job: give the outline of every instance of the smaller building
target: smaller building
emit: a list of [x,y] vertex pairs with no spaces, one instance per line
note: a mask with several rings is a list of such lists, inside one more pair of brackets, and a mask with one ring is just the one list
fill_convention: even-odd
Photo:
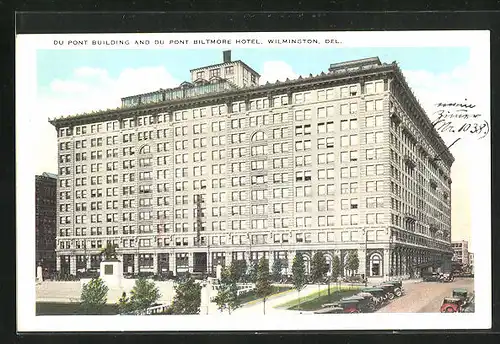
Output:
[[468,262],[471,274],[472,273],[474,273],[474,253],[470,252],[469,251]]
[[463,269],[469,265],[469,262],[468,241],[463,240],[461,241],[453,241],[452,243],[452,247],[454,252],[453,261],[460,265],[461,265]]
[[35,262],[36,266],[42,266],[45,277],[50,274],[56,272],[56,256],[55,252],[56,246],[56,229],[57,201],[56,197],[57,181],[57,175],[49,173],[44,173],[35,177],[35,205],[36,209],[35,232],[36,230]]

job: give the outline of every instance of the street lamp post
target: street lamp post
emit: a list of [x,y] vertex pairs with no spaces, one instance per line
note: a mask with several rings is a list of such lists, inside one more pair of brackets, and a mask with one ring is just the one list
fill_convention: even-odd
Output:
[[365,287],[367,286],[368,270],[368,260],[367,241],[367,232],[366,228],[363,228],[364,242],[365,247],[364,245],[365,267]]
[[389,270],[389,276],[391,280],[393,276],[393,240],[392,231],[389,231]]
[[252,262],[252,239],[250,233],[247,233],[247,236],[249,244],[249,261],[251,265]]
[[87,240],[85,238],[83,242],[84,254],[84,270],[86,274],[87,272],[87,258],[88,260],[87,253],[87,249],[86,244]]

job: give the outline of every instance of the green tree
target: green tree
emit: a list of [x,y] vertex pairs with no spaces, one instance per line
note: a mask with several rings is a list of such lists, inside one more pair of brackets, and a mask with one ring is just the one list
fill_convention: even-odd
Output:
[[136,280],[134,287],[131,291],[130,304],[131,310],[136,311],[143,311],[149,307],[153,306],[157,302],[161,295],[157,286],[153,281],[149,281],[145,278],[141,277]]
[[318,294],[320,291],[320,285],[324,280],[328,271],[328,265],[326,261],[326,259],[323,253],[321,252],[316,252],[313,256],[311,264],[311,275],[312,281],[318,285]]
[[283,265],[281,260],[282,259],[276,258],[273,263],[272,268],[272,280],[275,282],[280,282],[282,278],[282,273]]
[[248,268],[248,272],[247,273],[249,282],[254,283],[256,283],[257,279],[257,274],[258,268],[257,263],[256,261],[252,261],[249,266]]
[[231,262],[230,269],[230,274],[235,282],[241,282],[245,275],[247,270],[247,264],[245,260],[234,260]]
[[330,278],[331,280],[336,282],[341,272],[341,265],[340,258],[336,255],[334,255],[332,259],[331,265],[331,274]]
[[356,272],[359,268],[359,261],[358,254],[356,250],[353,250],[349,252],[347,257],[346,268],[351,271],[351,275],[353,275],[355,270]]
[[217,296],[211,300],[217,304],[219,310],[222,312],[227,309],[230,315],[233,310],[235,310],[241,306],[241,302],[238,298],[236,280],[234,276],[231,272],[231,269],[223,268],[221,275],[221,279],[218,281],[219,283]]
[[186,275],[175,288],[176,295],[173,301],[172,308],[172,314],[199,314],[200,310],[201,300],[201,292],[202,286],[198,283],[195,282],[194,278],[192,278],[190,274],[186,274]]
[[126,292],[123,292],[122,295],[117,304],[118,306],[118,311],[120,314],[124,314],[128,313],[132,311],[132,306],[128,297],[127,296]]
[[257,271],[257,278],[256,283],[255,292],[257,296],[263,299],[263,310],[265,315],[265,307],[266,301],[268,296],[272,294],[272,289],[270,281],[269,264],[268,260],[263,257],[259,261]]
[[306,280],[305,267],[303,254],[299,252],[295,255],[292,266],[292,277],[294,286],[298,293],[299,304],[298,306],[300,310],[300,292],[305,286],[307,281]]
[[85,314],[101,314],[107,301],[107,295],[109,288],[105,284],[102,279],[98,278],[93,278],[91,281],[83,285],[80,299],[80,303],[82,310]]

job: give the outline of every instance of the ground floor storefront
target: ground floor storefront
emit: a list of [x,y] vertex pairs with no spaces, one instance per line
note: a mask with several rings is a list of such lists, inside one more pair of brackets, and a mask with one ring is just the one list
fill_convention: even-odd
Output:
[[[310,273],[312,257],[317,252],[321,252],[325,257],[330,273],[332,262],[335,256],[339,258],[341,267],[340,272],[341,277],[356,275],[372,277],[393,277],[412,278],[419,277],[425,269],[441,266],[452,259],[449,252],[417,247],[401,244],[385,244],[378,245],[374,243],[363,247],[343,247],[331,249],[324,247],[313,248],[303,247],[292,249],[278,249],[272,250],[255,247],[251,250],[239,250],[225,251],[214,249],[196,250],[183,250],[179,252],[175,250],[164,251],[118,252],[118,257],[123,263],[124,274],[150,273],[155,274],[167,274],[178,275],[186,272],[204,274],[214,274],[217,266],[229,266],[233,260],[245,260],[248,266],[262,258],[268,259],[270,268],[279,259],[283,275],[290,275],[292,263],[297,252],[301,252],[304,257],[306,272]],[[57,255],[57,270],[65,274],[74,274],[88,270],[98,270],[102,259],[100,254],[75,254],[73,255]],[[352,255],[356,256],[359,263],[356,270],[350,269],[349,260]]]

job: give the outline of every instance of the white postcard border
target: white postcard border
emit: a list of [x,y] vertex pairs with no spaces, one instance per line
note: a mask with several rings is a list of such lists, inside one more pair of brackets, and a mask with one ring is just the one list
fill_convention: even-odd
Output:
[[[481,78],[485,92],[485,116],[489,116],[489,96],[490,92],[489,71],[490,60],[488,31],[393,31],[380,32],[365,32],[240,33],[144,34],[88,34],[60,35],[18,35],[16,43],[16,114],[17,244],[17,331],[147,331],[292,330],[326,330],[455,329],[486,329],[491,327],[491,220],[490,141],[488,137],[470,146],[471,156],[477,157],[470,175],[471,185],[477,186],[471,189],[471,230],[475,247],[475,284],[477,288],[475,313],[449,314],[390,314],[386,313],[345,315],[280,315],[250,316],[235,315],[158,316],[154,317],[132,316],[35,316],[35,254],[34,250],[35,234],[35,191],[33,159],[30,147],[36,144],[36,128],[31,125],[31,116],[36,116],[36,54],[38,49],[145,49],[154,49],[155,45],[139,46],[53,46],[53,40],[90,40],[181,39],[187,37],[191,39],[232,39],[232,44],[210,45],[179,45],[155,47],[164,49],[209,48],[268,48],[276,46],[268,43],[256,45],[234,43],[236,39],[262,39],[265,43],[268,38],[296,39],[318,39],[322,47],[326,38],[338,41],[330,47],[438,47],[466,46],[481,57],[475,67]],[[280,44],[279,47],[296,47],[311,48],[318,45],[302,44]]]

